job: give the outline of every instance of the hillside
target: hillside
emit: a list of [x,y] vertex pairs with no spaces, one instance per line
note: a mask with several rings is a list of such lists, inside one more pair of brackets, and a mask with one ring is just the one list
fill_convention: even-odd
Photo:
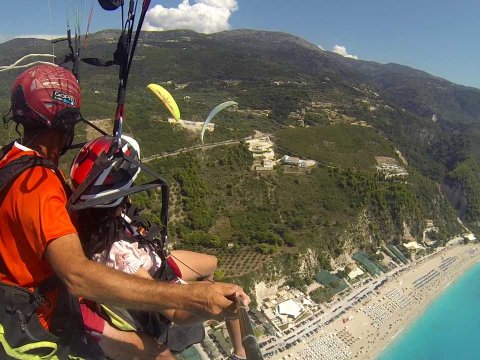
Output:
[[[238,111],[224,111],[215,120],[215,131],[206,135],[207,143],[236,139],[242,144],[189,152],[148,163],[165,175],[172,185],[171,239],[181,247],[204,249],[219,255],[225,276],[247,276],[257,270],[257,277],[280,271],[292,278],[309,278],[317,268],[330,268],[332,260],[344,252],[351,253],[361,248],[373,254],[379,245],[390,242],[401,243],[408,232],[421,241],[427,218],[439,228],[439,235],[432,236],[439,246],[451,235],[462,230],[456,219],[456,208],[469,226],[476,228],[480,209],[480,180],[477,176],[480,90],[461,86],[405,66],[348,59],[321,49],[296,36],[283,33],[247,30],[236,30],[207,35],[186,31],[145,32],[142,36],[129,82],[126,130],[139,140],[144,156],[167,153],[199,145],[199,136],[167,123],[168,112],[145,89],[148,83],[162,83],[177,100],[183,119],[201,121],[218,102],[235,99],[239,104]],[[83,115],[90,120],[111,118],[115,109],[117,68],[95,68],[82,64],[80,74],[84,97]],[[317,161],[319,165],[307,172],[280,165],[270,172],[252,172],[252,154],[248,151],[244,140],[255,130],[270,134],[278,160],[284,154]],[[0,45],[0,64],[9,64],[27,53],[51,51],[51,45],[44,40],[16,39]],[[83,56],[111,58],[119,31],[110,30],[92,34]],[[0,73],[0,107],[3,113],[9,109],[10,83],[20,71]],[[378,171],[380,157],[403,165],[409,177],[388,178]],[[135,199],[149,209],[152,219],[156,221],[159,203],[155,192],[139,196]],[[297,270],[310,250],[315,254],[310,271]],[[11,126],[0,131],[2,144],[16,136]],[[66,52],[65,44],[56,45],[57,58],[61,59]],[[241,265],[232,266],[236,252],[244,254]],[[453,207],[439,191],[442,183]],[[259,253],[258,266],[248,265]],[[467,205],[460,206],[458,192]],[[86,138],[82,129],[77,138]]]

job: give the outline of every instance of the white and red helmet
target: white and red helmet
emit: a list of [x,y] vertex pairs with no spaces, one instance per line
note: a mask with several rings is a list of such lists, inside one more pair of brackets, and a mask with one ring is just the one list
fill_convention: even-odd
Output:
[[[78,203],[100,198],[104,196],[114,194],[130,188],[141,170],[139,166],[125,159],[125,155],[137,162],[140,162],[140,150],[137,141],[127,135],[122,135],[121,143],[117,152],[113,154],[110,162],[94,181],[85,190],[78,199]],[[96,161],[102,153],[108,153],[115,139],[111,136],[104,136],[91,141],[84,145],[75,158],[71,167],[70,174],[74,189],[77,189],[80,185],[86,181],[94,166]],[[119,193],[119,198],[108,202],[93,206],[97,208],[114,207],[120,205],[124,197]]]

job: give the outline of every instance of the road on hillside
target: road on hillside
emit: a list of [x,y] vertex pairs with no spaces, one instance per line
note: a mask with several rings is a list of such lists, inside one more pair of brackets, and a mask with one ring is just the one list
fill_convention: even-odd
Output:
[[236,144],[240,144],[242,142],[239,140],[228,140],[210,144],[198,145],[187,148],[180,149],[174,152],[160,154],[156,154],[143,158],[141,162],[146,163],[158,159],[173,156],[175,156],[179,154],[197,150],[201,150],[213,148],[220,146],[232,145]]

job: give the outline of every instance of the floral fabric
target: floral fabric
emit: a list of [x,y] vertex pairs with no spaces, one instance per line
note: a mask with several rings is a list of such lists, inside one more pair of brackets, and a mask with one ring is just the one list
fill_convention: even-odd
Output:
[[108,254],[105,251],[99,254],[93,255],[93,260],[101,262],[114,269],[122,271],[129,274],[135,274],[142,266],[152,277],[160,267],[162,261],[156,253],[148,251],[146,249],[139,247],[138,242],[132,242],[121,240],[114,243],[113,244]]

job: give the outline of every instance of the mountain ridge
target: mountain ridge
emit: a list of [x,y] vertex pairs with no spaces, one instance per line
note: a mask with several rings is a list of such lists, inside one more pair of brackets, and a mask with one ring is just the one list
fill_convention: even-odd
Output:
[[[156,170],[165,175],[172,185],[172,238],[187,248],[220,246],[220,251],[231,242],[269,256],[273,253],[288,257],[294,250],[300,252],[315,246],[320,268],[328,266],[327,254],[335,259],[344,251],[363,249],[373,254],[379,245],[391,242],[402,244],[405,227],[421,240],[427,218],[439,226],[441,236],[434,236],[439,246],[460,229],[454,213],[456,208],[470,227],[476,228],[480,211],[480,180],[476,174],[478,159],[475,135],[479,133],[480,90],[463,87],[421,71],[396,64],[382,64],[350,59],[325,51],[301,38],[287,33],[251,30],[245,29],[205,35],[186,30],[142,33],[129,80],[126,127],[139,141],[145,156],[170,152],[197,145],[198,137],[166,122],[168,114],[144,89],[149,82],[161,83],[174,95],[182,111],[182,119],[202,120],[215,105],[226,100],[236,100],[239,105],[238,110],[219,114],[214,132],[208,135],[207,141],[218,142],[230,139],[244,139],[257,129],[274,137],[277,155],[316,156],[327,164],[305,173],[286,170],[282,166],[267,175],[251,171],[252,156],[243,145],[162,159],[151,163]],[[114,113],[117,81],[116,68],[94,68],[81,64],[80,75],[84,97],[83,115],[90,119],[110,118]],[[7,65],[29,52],[51,49],[49,42],[41,39],[34,48],[28,38],[0,44],[0,62]],[[89,47],[82,51],[82,56],[112,57],[119,31],[107,30],[89,35]],[[388,180],[377,170],[376,157],[388,157],[401,163],[397,150],[408,159],[408,180]],[[438,189],[440,184],[448,181],[449,188],[462,189],[466,199],[458,210],[455,204],[449,205]],[[8,110],[10,86],[16,73],[0,73],[0,108]],[[137,198],[140,204],[146,206],[154,220],[160,203],[154,193]],[[66,43],[56,45],[57,54],[67,54]],[[2,129],[0,135],[4,143],[12,135]],[[354,229],[362,229],[360,237]]]

